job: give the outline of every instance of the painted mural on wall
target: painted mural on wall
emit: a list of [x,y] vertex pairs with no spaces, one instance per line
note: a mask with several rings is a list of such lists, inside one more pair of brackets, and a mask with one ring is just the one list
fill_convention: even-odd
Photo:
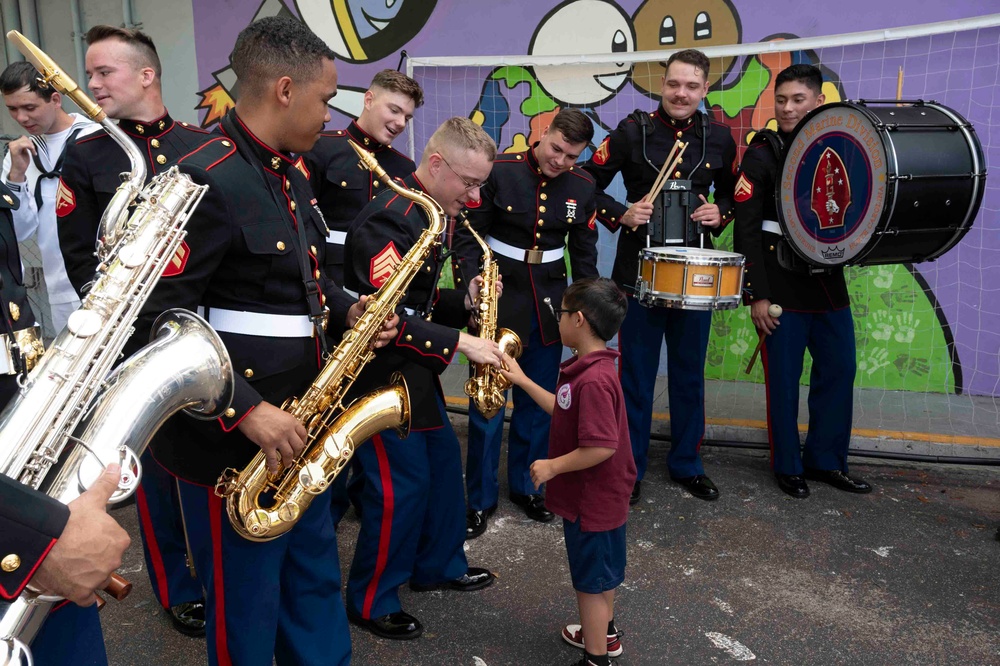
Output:
[[[799,15],[796,3],[773,1],[763,5],[745,0],[571,0],[541,3],[523,0],[496,3],[438,0],[232,0],[224,10],[209,0],[194,0],[204,126],[213,125],[232,103],[236,82],[227,58],[237,32],[257,17],[285,14],[301,18],[337,52],[341,88],[332,102],[334,126],[341,126],[360,112],[360,99],[371,76],[380,69],[398,66],[401,49],[420,56],[442,55],[619,53],[779,40],[973,16],[981,12],[974,2],[932,3],[889,1],[875,11],[862,0],[845,0],[836,6]],[[848,269],[858,344],[858,386],[919,391],[998,394],[997,344],[988,337],[1000,329],[1000,312],[988,315],[983,304],[987,250],[997,249],[983,229],[997,227],[998,189],[990,187],[977,226],[958,247],[936,263]],[[467,115],[483,126],[506,152],[523,150],[534,142],[560,107],[580,107],[595,124],[594,146],[634,108],[652,109],[657,102],[663,69],[660,64],[611,64],[572,69],[510,66],[469,68],[442,79],[440,72],[416,71],[430,100],[418,114],[414,144],[419,147],[438,123],[451,114]],[[773,76],[792,62],[812,62],[824,69],[826,100],[885,97],[887,85],[894,96],[896,61],[918,85],[927,86],[929,64],[911,55],[874,47],[868,56],[889,74],[871,81],[862,63],[845,57],[827,63],[814,51],[713,59],[707,108],[731,127],[738,145],[745,146],[756,129],[773,125]],[[763,381],[759,369],[749,376],[742,371],[757,339],[746,308],[715,315],[708,357],[708,378]],[[988,153],[988,111],[979,119],[974,90],[949,100],[950,83],[939,92],[938,101],[953,106],[975,123]],[[602,229],[601,269],[609,274],[615,241]],[[731,249],[731,233],[724,233],[720,246]],[[996,49],[985,56],[996,72]]]

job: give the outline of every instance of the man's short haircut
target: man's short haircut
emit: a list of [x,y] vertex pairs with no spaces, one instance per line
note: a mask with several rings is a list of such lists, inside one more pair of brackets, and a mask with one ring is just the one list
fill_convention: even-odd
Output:
[[560,131],[567,142],[573,144],[584,142],[590,143],[594,135],[594,126],[584,113],[577,109],[570,108],[561,110],[552,121],[549,128]]
[[162,77],[162,66],[153,40],[146,34],[139,30],[123,28],[109,25],[96,25],[86,32],[86,42],[88,46],[111,39],[116,39],[130,46],[138,57],[133,63],[139,68],[148,67],[153,69],[157,78]]
[[694,49],[686,49],[672,54],[667,60],[665,64],[665,74],[672,63],[679,62],[691,65],[701,70],[702,78],[707,79],[709,74],[710,62],[707,56],[701,51]]
[[414,103],[414,108],[419,108],[423,105],[424,99],[424,94],[422,88],[415,80],[395,70],[389,69],[385,69],[376,74],[371,83],[370,88],[379,88],[388,91],[402,94],[408,96]]
[[628,304],[626,296],[613,280],[601,277],[576,280],[566,290],[563,295],[563,305],[566,310],[582,312],[594,334],[606,342],[612,339],[617,333],[626,315]]
[[816,94],[817,96],[822,93],[823,77],[821,70],[817,66],[806,64],[796,64],[783,69],[778,75],[775,80],[775,90],[783,84],[791,82],[800,82]]
[[231,62],[238,81],[240,94],[261,94],[268,83],[284,76],[288,76],[297,83],[310,83],[322,74],[323,60],[335,60],[335,53],[301,21],[287,17],[266,17],[252,23],[239,34],[231,56]]
[[470,150],[481,153],[491,161],[495,160],[497,149],[495,142],[481,127],[468,118],[462,117],[452,117],[445,121],[434,133],[428,141],[423,155],[428,156],[433,153],[439,153],[446,152],[446,148],[457,150]]
[[0,75],[0,92],[5,95],[13,94],[26,87],[31,92],[36,94],[48,103],[56,91],[54,87],[48,86],[43,87],[39,82],[40,74],[30,62],[24,61],[18,61],[7,66]]

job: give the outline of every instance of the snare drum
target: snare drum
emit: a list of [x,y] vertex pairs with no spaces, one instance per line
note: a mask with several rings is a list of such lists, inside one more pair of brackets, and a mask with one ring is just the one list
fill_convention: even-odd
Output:
[[695,310],[719,310],[732,309],[739,306],[743,281],[744,255],[716,250],[682,247],[662,247],[641,249],[639,260],[640,264],[636,287],[637,300],[648,308],[656,306]]
[[981,145],[972,126],[956,112],[939,104],[918,102],[842,103],[821,106],[805,117],[788,143],[778,186],[780,226],[795,253],[815,266],[867,265],[916,262],[936,259],[959,242],[972,226],[984,195],[986,168]]

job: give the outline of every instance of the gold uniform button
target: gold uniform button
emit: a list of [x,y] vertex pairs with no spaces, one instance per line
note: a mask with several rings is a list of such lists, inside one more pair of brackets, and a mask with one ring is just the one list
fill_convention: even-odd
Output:
[[286,246],[285,246],[284,242],[280,241],[276,242],[276,246],[279,251],[283,251],[284,250]]
[[606,209],[602,209],[601,212],[601,214],[606,214]]
[[161,165],[165,164],[167,162],[167,158],[163,155],[161,154],[156,157],[156,162]]
[[540,238],[541,233],[536,233],[535,236],[536,238]]
[[341,183],[341,187],[347,187],[347,185],[346,181],[342,181]]
[[254,377],[254,373],[251,368],[247,368],[244,372],[244,376],[249,379],[250,378]]
[[290,204],[290,209],[293,211],[297,210],[296,209],[296,205],[295,201],[291,201]]
[[8,307],[10,314],[12,320],[16,322],[20,316],[20,309],[18,305],[13,302],[9,302]]
[[516,158],[518,161],[523,160],[523,155],[518,154],[516,157]]
[[547,194],[543,193],[541,194],[540,195],[540,199],[543,200],[547,200]]
[[770,251],[774,251],[776,246],[772,245],[768,247]]
[[543,226],[544,222],[543,220],[539,220],[538,223],[539,226]]
[[532,249],[534,250],[538,250],[539,249],[537,245],[534,245]]
[[10,195],[4,194],[3,197],[4,201],[10,205],[13,205],[13,199]]
[[567,221],[568,224],[572,224],[574,220],[574,218],[572,217],[568,217],[566,221]]
[[545,187],[547,185],[547,181],[543,181],[541,184],[541,187]]
[[412,340],[412,335],[409,334],[405,336],[405,340],[408,342],[411,342]]
[[376,188],[380,186],[380,184],[378,180],[374,180],[373,182],[373,186],[376,187]]
[[286,180],[284,184],[284,187],[286,191],[289,191],[290,189],[290,182]]
[[711,168],[711,164],[706,162],[705,166],[707,170]]
[[512,212],[512,206],[507,206],[506,210],[508,211],[506,212]]
[[680,138],[683,136],[683,132],[681,131],[677,131],[676,133],[676,137],[679,138]]
[[221,143],[224,147],[231,147],[232,143],[227,140],[222,140]]
[[543,206],[540,206],[538,210],[539,210],[540,213],[544,213],[546,212],[546,208],[543,204]]
[[449,353],[449,348],[444,348],[443,350],[443,354],[447,356]]
[[430,349],[432,345],[431,340],[430,342],[429,340],[425,342],[425,348]]
[[15,571],[21,566],[21,560],[19,556],[15,554],[9,554],[0,561],[0,567],[5,572],[10,573]]
[[152,139],[150,142],[151,147],[155,148],[159,148],[160,146],[160,142],[156,139]]
[[227,418],[231,418],[235,417],[236,413],[236,411],[234,408],[230,407],[225,411],[224,416]]
[[316,246],[312,245],[311,244],[310,249],[311,253],[314,255],[316,254],[317,250]]
[[680,178],[681,176],[681,172],[679,171],[675,171],[675,175],[674,173],[675,178]]
[[318,280],[319,278],[320,280],[320,271],[317,269],[314,273],[314,278]]

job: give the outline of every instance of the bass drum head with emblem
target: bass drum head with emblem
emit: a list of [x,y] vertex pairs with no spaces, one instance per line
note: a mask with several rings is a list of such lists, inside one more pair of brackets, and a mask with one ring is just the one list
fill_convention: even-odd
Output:
[[809,263],[818,266],[866,265],[925,261],[936,258],[956,244],[971,227],[984,193],[985,168],[981,146],[971,126],[954,111],[933,103],[869,105],[845,102],[822,106],[804,117],[789,140],[776,187],[780,225],[793,250]]

